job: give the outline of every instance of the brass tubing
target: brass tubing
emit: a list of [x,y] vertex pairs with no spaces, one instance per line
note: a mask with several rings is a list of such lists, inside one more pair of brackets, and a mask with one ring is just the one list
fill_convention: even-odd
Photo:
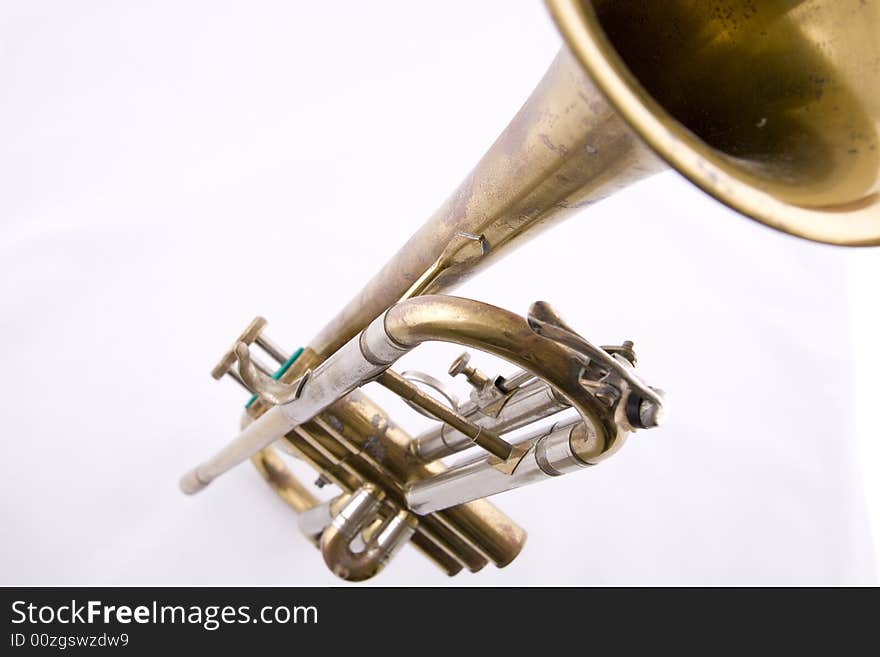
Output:
[[[491,502],[480,500],[441,511],[421,519],[417,535],[430,532],[434,540],[473,572],[480,570],[490,560],[499,568],[508,564],[521,552],[527,533],[503,514]],[[320,417],[342,434],[358,453],[377,452],[383,464],[398,483],[393,493],[404,503],[402,486],[416,479],[428,477],[443,471],[443,463],[422,464],[414,462],[407,449],[412,438],[390,420],[384,412],[358,390],[331,405]],[[363,475],[351,475],[333,460],[328,459],[302,438],[303,433],[314,438],[324,433],[315,422],[308,422],[287,436],[305,452],[311,453],[313,467],[349,493],[355,490],[362,479],[370,481],[376,470],[364,471]],[[285,376],[295,378],[307,369],[314,368],[321,360],[313,350],[306,349]],[[267,408],[259,398],[248,410],[248,415],[255,418]],[[350,466],[362,462],[361,458],[352,454],[344,460]],[[326,436],[321,443],[324,449],[333,446],[334,441]],[[337,459],[343,456],[343,452],[337,452]]]
[[492,503],[486,500],[477,500],[432,513],[430,517],[438,519],[449,530],[467,541],[476,543],[499,569],[508,565],[517,557],[525,542],[527,535],[526,531],[514,523]]
[[[468,566],[473,573],[486,564],[487,560],[474,551],[471,547],[464,544],[458,535],[452,534],[445,526],[432,518],[428,522],[422,521],[411,541],[413,545],[445,572],[448,576],[453,576],[461,571],[463,566]],[[361,483],[358,478],[339,468],[303,439],[301,435],[290,434],[286,439],[296,455],[316,470],[321,472],[340,488],[349,494],[357,489]],[[472,559],[477,563],[482,559],[481,566],[472,568],[460,557],[459,553]],[[318,543],[314,536],[310,538],[317,547]]]
[[351,496],[322,534],[320,542],[321,551],[328,568],[341,578],[351,581],[361,581],[374,577],[415,532],[418,522],[412,514],[404,510],[384,520],[374,535],[367,540],[363,549],[355,552],[350,545],[377,516],[385,493],[372,484],[365,484]]
[[[370,453],[371,457],[381,462],[397,481],[406,483],[431,476],[445,470],[441,463],[421,464],[414,461],[407,450],[412,438],[399,427],[374,403],[360,391],[356,390],[330,407],[322,414],[322,418],[359,450]],[[491,502],[480,500],[447,509],[432,515],[456,533],[475,546],[499,567],[510,563],[521,550],[526,538],[526,532],[503,514]]]
[[[557,413],[570,407],[545,383],[538,378],[520,386],[501,400],[500,408],[493,405],[484,412],[471,402],[461,408],[461,412],[474,423],[490,429],[499,435],[510,432]],[[472,447],[473,443],[470,439],[445,424],[441,424],[415,437],[409,449],[417,461],[424,463],[431,462]]]
[[[341,459],[332,455],[332,450],[338,450],[341,446],[316,425],[311,424],[307,427],[297,427],[287,439],[299,455],[317,470],[326,474],[332,482],[347,492],[353,492],[358,489],[363,481],[376,481],[377,471],[359,455],[345,451]],[[424,534],[425,542],[433,542],[438,549],[453,559],[460,571],[462,564],[472,572],[480,571],[489,562],[474,545],[435,514],[421,518],[414,541],[419,548],[423,541],[417,538]],[[401,488],[392,484],[388,496],[401,507],[406,507]],[[448,557],[445,561],[438,555],[434,555],[435,561],[449,574],[453,574]]]
[[[549,225],[665,167],[655,152],[703,189],[731,207],[774,228],[811,239],[838,244],[880,244],[880,128],[876,101],[880,84],[878,68],[880,12],[876,3],[836,0],[698,3],[693,1],[651,3],[622,0],[546,0],[567,44],[519,112],[459,187],[367,285],[319,333],[281,380],[286,384],[329,357],[379,315],[406,297],[447,291]],[[488,342],[478,323],[442,314],[451,309],[433,296],[431,302],[393,309],[390,320],[421,320],[417,329],[401,326],[403,339],[440,339],[481,348],[490,345],[524,367],[561,373],[560,353],[540,356],[547,346],[536,339],[528,350],[517,352],[504,329]],[[393,427],[382,412],[365,403],[342,404],[326,416],[358,429],[347,439],[384,465],[398,485],[437,473],[408,463],[399,453],[410,440],[396,428],[377,436],[376,426]],[[437,514],[503,565],[520,550],[525,533],[493,508],[473,503]],[[292,507],[309,504],[285,471],[263,457],[254,463]],[[605,418],[581,399],[581,417],[602,421],[606,433],[603,456],[610,455],[621,443]],[[579,392],[563,378],[556,390],[571,400]],[[267,409],[260,399],[248,411],[254,418]],[[511,320],[507,324],[524,339],[523,326]],[[432,318],[430,303],[440,303],[441,316]]]
[[[448,527],[436,513],[421,518],[417,529],[416,538],[422,537],[436,549],[444,553],[448,559],[453,559],[458,566],[458,571],[463,567],[474,573],[479,572],[488,564],[488,560],[474,545],[461,535]],[[449,572],[448,566],[442,566]]]
[[440,208],[311,342],[310,347],[322,361],[418,284],[418,294],[446,292],[559,220],[637,180],[663,169],[663,164],[640,140],[593,85],[569,50],[563,47],[532,94],[473,170]]
[[[455,507],[421,519],[418,532],[431,533],[438,543],[473,572],[480,570],[490,560],[498,566],[509,564],[521,550],[526,538],[526,532],[503,514],[490,502],[478,501]],[[319,417],[341,432],[358,453],[380,452],[381,461],[397,482],[394,492],[403,503],[403,486],[416,479],[428,477],[444,470],[442,463],[420,464],[413,461],[407,449],[412,439],[359,390],[336,402]],[[325,434],[313,420],[296,429],[286,437],[317,470],[348,492],[355,490],[361,482],[375,476],[375,469],[365,470],[363,475],[352,475],[333,460],[320,453],[301,436],[308,435],[314,438]],[[295,377],[313,367],[321,361],[314,351],[306,349],[285,376]],[[259,398],[248,410],[247,416],[258,417],[267,408]],[[326,436],[320,441],[323,449],[338,449],[333,440]],[[350,452],[344,461],[351,466],[360,463],[361,459]],[[338,460],[345,453],[336,451]]]
[[451,553],[450,548],[446,547],[437,536],[436,532],[430,530],[426,530],[421,523],[410,541],[414,546],[417,549],[449,576],[454,576],[460,572],[465,565]]
[[290,473],[277,454],[272,449],[264,449],[252,458],[252,462],[263,477],[283,500],[297,512],[301,513],[315,506],[320,502]]
[[[316,419],[309,431],[300,434],[317,449],[329,452],[337,450],[339,466],[354,474],[356,478],[380,483],[390,499],[401,508],[406,508],[405,491],[404,487],[390,475],[381,464],[371,457],[322,420]],[[487,558],[482,554],[480,543],[476,543],[455,529],[454,525],[432,515],[421,518],[420,527],[424,526],[457,555],[471,572],[477,572],[487,564]]]
[[[471,300],[441,295],[429,295],[403,301],[388,310],[379,326],[392,341],[406,348],[412,348],[425,341],[440,340],[483,349],[534,373],[568,401],[597,433],[597,444],[604,457],[620,444],[613,417],[580,383],[580,363],[564,345],[536,334],[522,317],[491,305]],[[407,485],[443,472],[443,464],[420,465],[410,452],[411,438],[391,422],[383,411],[357,390],[332,404],[306,426],[320,428],[320,432],[311,431],[313,444],[339,466],[352,469],[358,478],[380,485],[385,493],[401,508],[406,508],[403,495]],[[521,548],[525,535],[490,506],[475,505],[443,509],[442,518],[452,532],[461,535],[497,564],[508,563]],[[399,376],[386,373],[379,375],[381,381],[407,397],[413,398],[411,385],[399,385]],[[434,408],[428,401],[428,408],[473,434],[478,433],[442,408]],[[471,515],[476,511],[482,518],[463,517],[459,523],[459,514]]]
[[525,319],[515,313],[478,301],[445,295],[426,295],[395,304],[384,316],[385,329],[389,337],[403,347],[412,348],[426,341],[443,341],[483,350],[531,372],[550,385],[552,389],[574,408],[587,424],[596,428],[604,445],[602,458],[609,456],[619,448],[623,442],[618,433],[614,418],[580,382],[581,361],[573,356],[571,350],[557,342],[538,335],[528,325]]
[[[490,559],[498,567],[510,563],[521,550],[526,538],[526,532],[503,514],[491,502],[477,501],[442,511],[422,519],[416,535],[427,534],[473,573],[483,569]],[[360,451],[368,441],[373,447],[384,452],[386,462],[394,476],[403,485],[415,479],[431,476],[444,469],[441,463],[426,465],[412,463],[407,450],[411,438],[391,421],[383,411],[358,390],[332,406],[320,416],[334,426],[342,428],[345,435]],[[320,435],[321,429],[313,422],[309,422],[288,435],[288,440],[302,451],[306,461],[344,490],[351,493],[360,483],[358,476],[353,476],[325,457],[303,439],[300,434]],[[321,361],[314,351],[307,348],[283,378],[295,378],[308,369],[315,367]],[[247,416],[258,417],[267,408],[259,398],[248,410]],[[388,427],[381,436],[377,436],[377,427]],[[441,562],[441,566],[449,574],[452,570]],[[358,464],[358,457],[346,459]],[[324,444],[331,444],[329,437]]]
[[382,385],[404,399],[412,402],[438,419],[470,438],[474,443],[498,458],[505,460],[509,458],[513,450],[512,446],[493,432],[489,430],[472,423],[463,416],[444,405],[422,391],[398,374],[390,370],[386,370],[375,380]]

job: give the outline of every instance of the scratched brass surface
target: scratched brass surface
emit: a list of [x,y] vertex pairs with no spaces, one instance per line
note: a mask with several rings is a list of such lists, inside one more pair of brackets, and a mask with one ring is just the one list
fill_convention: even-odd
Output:
[[[287,438],[296,453],[329,480],[347,492],[354,492],[364,481],[380,485],[391,501],[404,508],[403,485],[417,478],[429,476],[445,469],[441,463],[426,465],[415,463],[409,458],[407,448],[411,438],[362,393],[356,391],[337,402],[314,420],[291,432]],[[489,559],[499,568],[511,562],[521,552],[527,533],[486,500],[480,500],[421,517],[413,544],[449,574],[454,574],[464,566],[474,573],[484,567]],[[278,494],[293,506],[292,499],[300,503],[299,491],[303,488],[272,449],[265,449],[252,459],[260,472]],[[313,352],[305,351],[295,364],[302,372],[319,362]],[[249,415],[254,418],[266,410],[262,403],[254,403],[249,410]]]
[[[389,418],[387,414],[360,391],[356,391],[335,404],[321,416],[325,432],[330,428],[352,443],[360,454],[381,463],[399,484],[394,496],[403,493],[403,484],[441,472],[445,469],[441,463],[421,464],[414,462],[408,449],[411,437]],[[519,554],[527,534],[488,501],[479,500],[431,514],[440,523],[477,548],[499,567],[507,565]]]
[[[525,104],[459,187],[348,305],[309,344],[320,357],[327,357],[419,282],[419,294],[445,292],[549,226],[663,167],[662,163],[646,148],[598,91],[569,52],[563,48]],[[457,236],[461,232],[484,237],[484,243]]]
[[[411,540],[414,546],[450,576],[457,574],[465,565],[474,572],[485,566],[488,561],[471,546],[465,544],[456,536],[429,520],[420,524],[417,532]],[[304,440],[305,432],[301,427],[297,434],[290,437],[291,448],[300,458],[345,492],[350,493],[359,488],[364,479],[351,473],[351,469],[344,467],[337,461],[327,457],[325,452],[313,446],[310,440]],[[270,483],[283,499],[285,495],[271,478]],[[273,450],[265,450],[257,457],[262,460],[267,454],[274,455]],[[285,482],[290,476],[285,466],[281,464]],[[269,477],[278,476],[278,470],[263,474]],[[313,544],[318,545],[318,537],[311,537]],[[258,463],[258,470],[263,471]]]
[[[773,228],[816,241],[852,245],[880,244],[880,11],[877,0],[676,0],[649,2],[630,0],[546,0],[567,43],[525,105],[460,186],[349,304],[321,331],[282,379],[288,383],[332,354],[382,312],[404,297],[445,292],[547,226],[669,164],[719,201]],[[434,472],[435,464],[422,471],[404,459],[409,437],[363,395],[357,392],[287,437],[294,449],[346,491],[367,480],[383,484],[392,500],[402,482]],[[485,500],[432,515],[416,535],[421,547],[450,574],[463,564],[475,571],[486,562],[481,553],[503,566],[519,552],[526,534]],[[285,490],[288,474],[273,470],[267,472],[278,492],[295,506],[309,502],[297,485]],[[470,338],[476,347],[482,333],[474,326]],[[265,408],[259,401],[250,407],[254,416]],[[382,460],[368,453],[367,447],[383,452]]]
[[271,450],[263,450],[251,461],[263,477],[286,503],[298,513],[305,511],[317,505],[318,501],[288,470],[279,456]]
[[[342,434],[330,428],[325,420],[312,424],[308,429],[300,426],[289,439],[296,451],[307,461],[324,474],[326,478],[347,492],[355,491],[364,482],[369,482],[381,487],[395,505],[404,509],[403,485],[394,475],[394,471],[386,467],[382,444],[368,437],[375,436],[374,429],[367,430],[362,426],[348,425]],[[458,533],[440,513],[422,517],[417,528],[418,534],[453,557],[461,565],[475,573],[480,570],[489,562],[477,544]],[[338,416],[360,418],[368,417],[365,413],[370,411],[372,418],[378,409],[372,408],[355,411],[338,406],[327,419],[333,423]],[[368,441],[369,448],[361,447]]]
[[573,358],[565,347],[532,331],[525,320],[516,314],[482,302],[445,295],[426,295],[396,305],[385,316],[385,330],[396,342],[404,346],[412,347],[427,341],[436,340],[458,344],[462,346],[481,349],[535,374],[546,382],[597,430],[603,459],[619,449],[619,438],[613,416],[601,403],[580,384],[581,362]]
[[880,2],[872,0],[674,0],[659,2],[628,0],[546,0],[569,47],[614,107],[651,147],[676,169],[717,199],[748,216],[777,229],[813,240],[844,245],[880,245]]

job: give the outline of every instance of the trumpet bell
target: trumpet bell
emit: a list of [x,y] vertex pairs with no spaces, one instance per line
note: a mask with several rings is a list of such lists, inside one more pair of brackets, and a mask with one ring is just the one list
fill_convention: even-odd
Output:
[[552,13],[571,50],[605,96],[642,139],[666,161],[709,194],[742,213],[773,228],[816,241],[846,245],[880,245],[880,3],[867,0],[674,0],[662,3],[625,0],[547,0]]

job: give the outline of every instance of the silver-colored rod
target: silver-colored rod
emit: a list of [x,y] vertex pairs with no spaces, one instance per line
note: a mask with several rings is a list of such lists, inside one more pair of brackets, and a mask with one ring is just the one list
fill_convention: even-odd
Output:
[[[475,424],[498,434],[515,430],[566,409],[569,405],[562,401],[547,384],[539,380],[534,380],[513,393],[496,417],[482,414],[477,407],[469,404],[464,414],[466,418]],[[410,445],[410,451],[421,463],[428,463],[444,457],[467,449],[473,445],[473,441],[465,435],[446,424],[442,424],[416,437]]]
[[281,365],[287,362],[289,355],[279,346],[273,341],[261,333],[256,337],[255,342],[271,357]]
[[576,420],[571,423],[541,429],[527,437],[516,446],[527,449],[511,472],[499,467],[497,459],[482,457],[466,462],[427,479],[416,481],[409,486],[406,495],[406,501],[411,511],[423,515],[526,485],[587,467],[591,465],[578,457],[573,448],[573,442],[581,442],[585,437],[584,432],[590,431],[582,421]]
[[384,331],[384,314],[371,323],[362,333],[351,340],[308,375],[291,384],[291,389],[298,391],[294,399],[280,406],[274,406],[248,426],[232,441],[212,457],[183,476],[179,484],[184,493],[192,494],[201,490],[217,477],[250,458],[282,437],[292,429],[310,420],[334,402],[375,377],[410,350],[398,345]]

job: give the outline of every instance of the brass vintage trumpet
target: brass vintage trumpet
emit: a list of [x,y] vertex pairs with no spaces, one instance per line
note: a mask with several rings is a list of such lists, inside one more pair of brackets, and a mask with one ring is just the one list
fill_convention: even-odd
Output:
[[[537,302],[525,318],[482,302],[444,294],[542,228],[670,165],[706,192],[745,215],[782,231],[815,241],[844,245],[880,245],[880,4],[870,0],[676,0],[653,2],[621,0],[546,0],[566,43],[524,106],[471,173],[437,212],[307,347],[290,354],[270,340],[259,317],[243,332],[212,373],[215,378],[230,374],[252,393],[239,437],[180,480],[185,493],[200,491],[219,475],[249,458],[279,495],[299,513],[300,526],[335,574],[352,581],[370,578],[408,541],[448,574],[510,564],[522,548],[527,534],[484,498],[500,492],[596,465],[620,448],[629,434],[660,425],[666,405],[663,393],[640,377],[631,343],[598,348],[566,324],[548,304]],[[399,373],[389,368],[401,357],[425,341],[451,342],[500,357],[511,364],[511,372],[491,377],[471,366],[466,354],[454,362],[449,373],[465,375],[474,390],[462,405],[447,398],[442,384],[429,375]],[[374,380],[438,422],[435,428],[412,438],[357,388]],[[275,447],[309,463],[342,494],[321,503],[288,472]],[[441,459],[471,447],[475,456],[447,469]],[[260,363],[257,346],[278,363],[278,370]]]

